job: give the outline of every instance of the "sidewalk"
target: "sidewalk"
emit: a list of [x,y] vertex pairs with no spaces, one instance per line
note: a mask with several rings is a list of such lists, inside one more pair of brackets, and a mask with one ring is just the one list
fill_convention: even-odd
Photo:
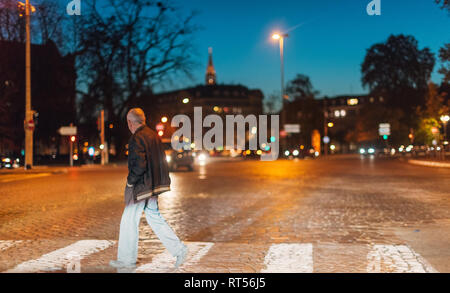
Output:
[[450,161],[439,161],[425,160],[411,159],[407,159],[407,162],[410,164],[424,166],[431,167],[450,168]]

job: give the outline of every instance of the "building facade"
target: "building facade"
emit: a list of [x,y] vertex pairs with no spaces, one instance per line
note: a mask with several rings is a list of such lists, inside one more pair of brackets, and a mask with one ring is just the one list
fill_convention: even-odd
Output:
[[149,124],[153,127],[160,123],[162,118],[166,117],[168,122],[164,124],[163,138],[169,138],[173,132],[170,126],[170,121],[175,115],[182,114],[189,116],[193,122],[194,112],[194,107],[202,107],[202,117],[211,114],[216,114],[222,117],[225,122],[225,115],[241,115],[246,116],[252,114],[257,116],[263,113],[263,94],[261,90],[255,89],[250,89],[243,85],[218,84],[217,80],[216,71],[213,64],[212,57],[212,50],[210,47],[209,52],[209,58],[205,78],[205,83],[197,86],[156,94],[151,99],[151,105],[145,106],[146,113],[150,114]]
[[[62,56],[53,42],[41,45],[31,44],[31,82],[32,108],[35,112],[34,153],[38,155],[56,155],[66,150],[68,143],[56,132],[60,127],[75,123],[76,116],[75,95],[76,74],[74,64],[74,56]],[[25,85],[25,45],[22,43],[6,41],[0,41],[0,154],[14,153],[19,154],[23,151],[24,137]]]
[[287,103],[283,112],[286,116],[286,124],[300,124],[300,133],[286,133],[287,149],[312,148],[311,136],[315,129],[320,132],[322,144],[322,151],[324,148],[323,137],[328,135],[329,141],[326,147],[331,148],[328,153],[347,153],[357,151],[358,144],[368,138],[363,135],[359,132],[358,125],[364,118],[363,110],[372,107],[385,107],[385,100],[382,96],[360,95],[340,95],[342,96],[326,97],[319,99],[300,99]]

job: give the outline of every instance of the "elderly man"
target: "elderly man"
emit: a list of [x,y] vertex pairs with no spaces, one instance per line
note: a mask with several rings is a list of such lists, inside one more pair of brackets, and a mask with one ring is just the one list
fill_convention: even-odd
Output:
[[176,259],[175,267],[177,268],[185,261],[187,254],[187,248],[175,234],[159,212],[158,205],[158,195],[162,193],[170,190],[170,181],[167,162],[162,144],[157,134],[145,124],[145,115],[142,109],[138,108],[134,108],[129,111],[127,115],[128,127],[132,134],[129,143],[128,166],[129,171],[125,191],[125,200],[126,206],[121,219],[119,240],[118,247],[118,259],[110,261],[110,265],[116,268],[134,268],[136,264],[138,248],[139,230],[139,224],[142,213],[144,211],[147,222],[166,248]]

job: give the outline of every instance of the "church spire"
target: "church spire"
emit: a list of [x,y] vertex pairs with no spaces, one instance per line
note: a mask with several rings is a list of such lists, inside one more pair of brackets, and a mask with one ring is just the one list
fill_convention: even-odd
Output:
[[216,84],[216,73],[213,65],[212,56],[212,49],[213,48],[209,47],[209,59],[206,74],[206,84],[208,85],[212,85]]

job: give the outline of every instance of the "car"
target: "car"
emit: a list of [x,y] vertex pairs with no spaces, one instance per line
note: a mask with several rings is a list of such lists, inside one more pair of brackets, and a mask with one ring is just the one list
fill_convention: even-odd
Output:
[[366,143],[367,144],[362,144],[359,149],[359,154],[363,156],[370,156],[379,157],[383,156],[385,157],[389,157],[395,154],[395,149],[393,152],[392,149],[381,142],[382,143],[375,141],[374,142]]
[[319,154],[318,152],[313,149],[315,148],[311,148],[299,147],[301,148],[296,148],[288,149],[283,152],[284,157],[288,158],[289,159],[295,158],[306,159],[311,159],[315,158],[320,155]]
[[186,144],[181,150],[173,150],[170,139],[163,139],[162,142],[163,144],[167,162],[169,166],[170,171],[176,171],[180,167],[186,167],[190,171],[194,171],[194,154],[190,148],[190,144]]
[[0,156],[0,170],[1,168],[10,169],[14,169],[18,168],[24,164],[21,163],[23,163],[20,157],[15,155],[3,155],[5,156]]

